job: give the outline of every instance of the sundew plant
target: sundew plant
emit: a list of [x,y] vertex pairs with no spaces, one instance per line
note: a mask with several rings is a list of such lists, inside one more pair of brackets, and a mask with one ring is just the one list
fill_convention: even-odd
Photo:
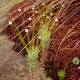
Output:
[[[15,55],[17,55],[21,54],[26,56],[27,58],[27,68],[29,72],[30,72],[32,76],[36,70],[38,66],[37,67],[38,61],[38,55],[41,54],[40,60],[43,65],[44,68],[46,66],[45,63],[49,59],[47,58],[49,54],[48,53],[49,47],[51,46],[51,42],[54,41],[52,37],[58,30],[59,34],[58,33],[59,37],[61,37],[59,44],[55,50],[54,48],[56,47],[52,47],[55,55],[55,58],[53,55],[49,57],[50,62],[53,61],[54,65],[55,66],[56,66],[56,62],[58,57],[59,57],[59,52],[64,44],[62,43],[65,41],[71,36],[78,33],[75,31],[79,29],[73,30],[77,26],[80,22],[80,21],[76,22],[75,24],[70,26],[66,31],[66,27],[64,27],[64,24],[77,13],[80,11],[80,7],[79,6],[80,2],[75,2],[75,0],[40,0],[42,1],[38,0],[23,0],[18,1],[17,3],[17,1],[11,5],[10,4],[11,10],[9,12],[7,20],[5,25],[0,31],[1,33],[4,30],[7,35],[9,39],[15,42],[15,45],[13,47],[14,51],[19,52]],[[6,6],[2,9],[0,9],[0,13],[3,12],[8,9],[8,6]],[[75,49],[80,47],[78,47],[78,46],[80,42],[78,39],[76,47],[75,45],[74,47]],[[56,40],[56,36],[54,36],[55,38]],[[66,33],[64,32],[65,29]],[[69,47],[70,45],[67,46]],[[65,33],[65,35],[63,34]],[[70,48],[66,48],[68,49]],[[19,2],[21,3],[18,3]],[[16,6],[13,6],[14,5]]]

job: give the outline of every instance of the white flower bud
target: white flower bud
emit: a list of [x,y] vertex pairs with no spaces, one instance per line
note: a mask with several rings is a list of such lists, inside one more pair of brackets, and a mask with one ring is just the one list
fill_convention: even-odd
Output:
[[37,2],[36,5],[38,5]]
[[49,19],[49,16],[46,17]]
[[34,15],[35,14],[31,15],[34,16]]
[[34,9],[34,7],[31,8]]
[[42,15],[45,16],[45,14]]
[[28,29],[25,29],[25,32],[28,32]]
[[78,45],[78,43],[75,44]]
[[32,7],[35,8],[35,6]]
[[40,39],[41,39],[41,36],[37,37]]
[[18,9],[19,13],[21,10],[22,9]]
[[49,15],[54,15],[52,13]]
[[64,7],[63,3],[62,6],[63,7]]
[[41,22],[42,24],[44,23],[42,22]]
[[80,67],[78,67],[79,68],[80,70]]
[[12,24],[12,21],[10,21],[9,24]]
[[34,12],[37,13],[37,11]]
[[58,19],[56,17],[55,21],[58,22]]
[[45,3],[42,3],[43,6],[45,6]]
[[30,17],[29,20],[32,20]]

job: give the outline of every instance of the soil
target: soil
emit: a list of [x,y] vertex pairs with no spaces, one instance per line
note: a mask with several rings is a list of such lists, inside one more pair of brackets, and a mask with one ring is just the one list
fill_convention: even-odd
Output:
[[[27,67],[27,62],[26,57],[25,57],[21,55],[16,56],[17,53],[12,50],[11,48],[14,44],[14,42],[7,39],[7,36],[3,33],[1,33],[0,38],[0,80],[35,80],[33,79],[32,79],[30,75],[27,70],[26,65]],[[43,74],[44,72],[43,68],[39,67],[38,68],[35,73],[35,76],[34,76],[36,80],[52,80],[52,79],[45,76],[45,74]]]
[[[59,17],[60,19],[59,19],[60,21],[58,23],[56,23],[57,26],[56,27],[53,33],[52,33],[52,35],[51,35],[51,44],[50,45],[47,53],[47,59],[48,59],[48,62],[46,62],[46,68],[45,69],[47,71],[47,76],[49,76],[53,78],[53,80],[59,80],[58,73],[59,70],[64,70],[65,67],[67,63],[67,66],[65,72],[66,72],[66,76],[64,80],[80,80],[80,68],[79,68],[80,67],[80,63],[78,65],[74,65],[72,62],[73,59],[76,57],[80,60],[80,22],[79,21],[80,21],[80,4],[78,4],[79,3],[79,0],[77,0],[72,3],[71,6],[68,8],[68,12],[65,15],[62,15],[64,13],[60,14],[60,16]],[[29,18],[28,14],[26,12],[24,12],[24,8],[26,8],[26,9],[30,7],[30,9],[27,11],[30,12],[31,11],[31,8],[32,6],[29,5],[33,4],[33,2],[35,2],[35,0],[33,0],[33,2],[32,1],[28,3],[28,1],[26,0],[23,3],[16,5],[12,8],[9,16],[8,22],[12,20],[12,18],[14,18],[14,20],[17,26],[19,26],[22,23]],[[12,26],[14,26],[14,24],[10,25],[7,26],[7,28],[5,29],[5,32],[9,37],[10,40],[14,37],[13,41],[15,42],[15,45],[13,46],[14,51],[19,52],[23,48],[23,45],[22,44],[19,44],[20,41],[17,35],[17,37],[14,37],[16,34],[15,31],[13,29]],[[18,9],[20,9],[20,6],[23,5],[25,2],[29,4],[26,4],[26,6],[23,6],[21,9],[22,12],[24,12],[22,15],[23,16],[23,21],[22,21],[21,16],[16,16],[20,14],[20,12],[17,11]],[[69,37],[66,38],[61,45],[61,46],[59,46],[64,37],[64,38],[67,33],[73,26],[74,28],[68,34],[67,36],[69,36]],[[28,20],[25,24],[26,26],[32,26],[31,21]],[[32,29],[29,27],[27,29],[30,30],[29,35],[31,39],[31,36],[33,36],[31,35],[32,34]],[[63,24],[60,28],[59,27],[65,20],[68,19],[69,17],[71,17],[68,21],[66,21],[66,23]],[[19,30],[22,31],[24,28],[23,25],[19,27]],[[21,32],[22,35],[23,37],[25,36],[25,31]],[[25,42],[26,42],[26,44],[28,43],[27,37],[24,38]],[[27,54],[25,50],[22,51],[22,53],[24,55]],[[37,33],[37,28],[35,28],[35,34]],[[56,9],[53,12],[54,15],[56,13]],[[70,16],[66,16],[71,13],[72,11],[73,13],[71,14]],[[36,26],[39,26],[39,23],[36,23]],[[78,4],[78,5],[75,6],[72,6],[72,5],[74,5],[74,4]],[[76,14],[75,14],[71,17],[72,14],[76,12]],[[30,16],[32,15],[32,13],[29,13]],[[62,18],[66,18],[63,21]],[[59,28],[58,30],[56,31],[57,28]],[[46,4],[48,6],[49,3]],[[61,17],[61,14],[63,17]],[[70,37],[69,34],[71,34]],[[41,5],[41,3],[39,5]],[[42,6],[40,8],[42,8]],[[38,38],[36,37],[36,39]],[[18,47],[16,47],[18,45]],[[44,11],[45,9],[43,10]],[[16,14],[18,14],[16,15]],[[35,16],[36,17],[36,15]],[[77,23],[77,22],[79,22]],[[66,10],[67,11],[67,10]],[[49,13],[48,13],[49,14]],[[52,16],[53,17],[53,16]],[[17,17],[17,18],[16,17]],[[61,18],[60,17],[61,17]],[[61,21],[62,20],[62,21]],[[18,44],[19,44],[19,45]],[[16,47],[16,48],[15,47]],[[59,49],[59,50],[58,49]]]

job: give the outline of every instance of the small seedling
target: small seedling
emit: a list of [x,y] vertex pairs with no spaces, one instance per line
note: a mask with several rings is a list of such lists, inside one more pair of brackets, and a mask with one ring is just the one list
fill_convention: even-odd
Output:
[[65,70],[60,70],[59,72],[58,70],[58,75],[60,80],[63,80],[64,79],[66,75]]
[[21,72],[20,77],[24,77],[24,73],[22,73]]
[[78,58],[74,58],[72,62],[74,63],[72,64],[78,65],[79,63],[79,59]]

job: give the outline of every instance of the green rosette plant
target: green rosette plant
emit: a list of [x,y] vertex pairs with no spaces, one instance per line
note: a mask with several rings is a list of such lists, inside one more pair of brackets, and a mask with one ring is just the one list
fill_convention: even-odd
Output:
[[51,31],[47,29],[49,28],[45,26],[46,27],[43,26],[40,30],[41,42],[41,46],[45,48],[46,48],[50,45],[50,41]]
[[27,68],[28,70],[31,74],[32,76],[36,70],[38,61],[37,58],[38,60],[38,55],[40,51],[38,47],[31,46],[33,47],[29,47],[31,48],[27,50],[28,54],[27,56],[26,54],[27,60]]
[[65,70],[60,70],[59,72],[58,70],[58,75],[60,80],[63,80],[64,79],[66,75]]
[[52,31],[48,30],[48,26],[43,25],[43,27],[41,27],[40,32],[41,42],[42,54],[42,61],[43,65],[45,60],[46,60],[47,51],[48,47],[50,44],[51,38],[50,40],[51,32]]

